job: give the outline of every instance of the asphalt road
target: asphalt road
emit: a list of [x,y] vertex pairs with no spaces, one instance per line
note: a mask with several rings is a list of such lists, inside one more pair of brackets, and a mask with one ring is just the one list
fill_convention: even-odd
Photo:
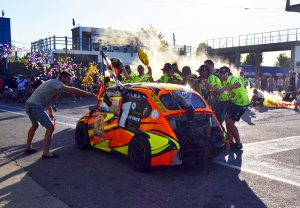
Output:
[[[6,159],[13,162],[27,171],[29,176],[45,190],[68,206],[73,208],[96,207],[199,207],[207,208],[238,207],[300,207],[300,127],[300,114],[290,109],[257,107],[248,109],[238,124],[242,142],[244,147],[242,151],[233,152],[219,156],[212,161],[208,161],[196,166],[155,167],[149,173],[140,173],[134,170],[126,158],[100,151],[95,149],[83,151],[76,148],[74,140],[74,132],[76,121],[88,111],[88,106],[93,105],[97,102],[89,98],[85,98],[74,103],[68,101],[57,105],[58,110],[56,114],[57,124],[54,137],[51,144],[51,148],[54,153],[60,154],[59,158],[47,160],[41,160],[43,142],[44,128],[39,128],[35,136],[33,146],[40,151],[36,154],[28,156],[24,154],[27,131],[30,126],[29,120],[25,115],[23,104],[15,103],[6,103],[0,99],[0,153],[5,155]],[[8,196],[2,194],[0,201],[6,198],[7,201]],[[15,192],[18,192],[18,184],[15,185]],[[11,207],[9,201],[4,207]]]

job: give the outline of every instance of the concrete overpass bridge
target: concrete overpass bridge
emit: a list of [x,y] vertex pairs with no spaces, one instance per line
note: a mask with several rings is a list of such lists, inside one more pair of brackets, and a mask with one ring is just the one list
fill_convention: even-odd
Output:
[[[226,37],[214,39],[210,39],[206,41],[207,46],[211,46],[213,48],[207,48],[207,54],[212,57],[218,57],[224,59],[233,59],[236,67],[239,68],[241,62],[240,55],[244,53],[256,53],[278,51],[291,50],[291,69],[297,72],[300,65],[300,28],[291,29],[258,33],[243,35],[232,37]],[[260,73],[259,56],[256,56],[255,71],[257,81]],[[297,61],[296,55],[299,59]]]

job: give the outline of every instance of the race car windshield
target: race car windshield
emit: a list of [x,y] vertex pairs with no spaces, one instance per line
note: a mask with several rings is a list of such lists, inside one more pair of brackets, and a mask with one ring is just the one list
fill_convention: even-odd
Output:
[[185,109],[187,105],[191,105],[195,108],[205,108],[205,104],[201,98],[201,97],[194,93],[187,94],[186,91],[174,91],[174,92],[160,96],[160,99],[163,104],[167,109],[172,110],[176,110]]

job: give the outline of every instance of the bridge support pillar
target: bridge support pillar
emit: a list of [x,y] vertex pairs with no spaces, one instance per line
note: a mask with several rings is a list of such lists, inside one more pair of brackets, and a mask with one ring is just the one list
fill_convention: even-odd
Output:
[[296,52],[295,46],[291,48],[291,57],[290,70],[292,70],[296,72],[297,72],[295,65],[295,61],[296,63],[295,58],[296,55],[295,50]]
[[259,88],[260,72],[260,56],[261,52],[259,51],[254,52],[255,54],[255,88]]
[[241,55],[240,51],[235,51],[235,66],[238,70],[240,67],[241,62],[240,59],[240,55]]

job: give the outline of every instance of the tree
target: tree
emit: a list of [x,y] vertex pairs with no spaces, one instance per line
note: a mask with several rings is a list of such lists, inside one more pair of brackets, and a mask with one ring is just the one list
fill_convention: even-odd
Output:
[[274,64],[274,66],[286,67],[290,67],[291,65],[291,58],[287,57],[288,56],[284,53],[280,53],[277,58],[277,60]]
[[204,42],[202,42],[198,44],[198,46],[196,50],[196,56],[198,56],[203,53],[206,53],[207,49],[212,49],[212,47],[208,45]]
[[[243,65],[255,65],[255,59],[256,53],[248,53],[246,56],[246,57],[242,63],[240,64]],[[263,61],[263,53],[259,53],[259,64],[260,66]]]
[[148,34],[148,35],[150,39],[154,37],[158,38],[160,42],[159,51],[160,51],[164,52],[168,50],[169,46],[168,42],[165,39],[164,41],[164,36],[160,31],[157,35],[157,31],[151,24],[147,29],[141,28],[141,32]]

